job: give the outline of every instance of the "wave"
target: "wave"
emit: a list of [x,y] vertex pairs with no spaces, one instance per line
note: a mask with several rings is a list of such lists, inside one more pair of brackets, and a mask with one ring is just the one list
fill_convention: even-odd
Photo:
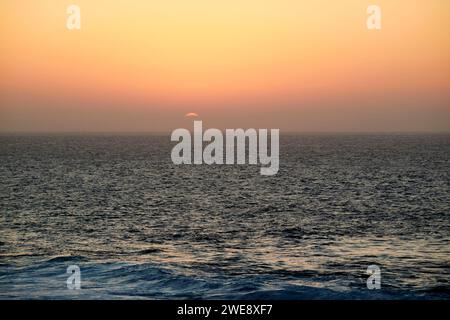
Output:
[[[33,265],[10,267],[6,273],[0,275],[0,298],[5,299],[230,299],[269,300],[364,299],[450,299],[450,294],[448,288],[440,288],[423,292],[413,292],[406,290],[385,289],[372,291],[362,287],[358,288],[338,287],[305,272],[306,279],[304,284],[293,284],[287,279],[280,279],[271,274],[222,276],[203,274],[192,274],[182,270],[178,270],[169,265],[161,265],[149,263],[101,262],[88,262],[88,258],[81,256],[58,256]],[[81,272],[81,290],[68,290],[66,282],[68,275],[66,271],[67,267],[74,264],[79,265]]]

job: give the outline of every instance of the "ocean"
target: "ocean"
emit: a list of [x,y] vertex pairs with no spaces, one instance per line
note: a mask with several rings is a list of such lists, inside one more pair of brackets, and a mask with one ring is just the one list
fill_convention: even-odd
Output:
[[[0,135],[0,299],[450,299],[450,193],[450,134],[324,134],[280,135],[280,169],[276,176],[262,176],[256,165],[174,165],[170,157],[172,144],[169,136],[137,134],[43,135]],[[80,290],[68,290],[66,269],[73,264],[80,268]],[[372,264],[380,268],[380,289],[368,290],[366,269]]]

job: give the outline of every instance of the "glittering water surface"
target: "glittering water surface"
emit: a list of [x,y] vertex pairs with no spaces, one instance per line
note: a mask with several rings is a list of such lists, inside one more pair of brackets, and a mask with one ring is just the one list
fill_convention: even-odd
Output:
[[[0,232],[0,298],[184,298],[345,299],[450,298],[450,221],[449,176],[450,135],[316,135],[282,136],[280,143],[280,171],[275,177],[260,176],[258,166],[241,165],[237,166],[174,166],[170,159],[171,144],[168,137],[147,135],[37,136],[0,136]],[[368,290],[366,269],[371,263],[381,267],[382,290]],[[74,264],[81,268],[81,290],[68,290],[66,268]]]

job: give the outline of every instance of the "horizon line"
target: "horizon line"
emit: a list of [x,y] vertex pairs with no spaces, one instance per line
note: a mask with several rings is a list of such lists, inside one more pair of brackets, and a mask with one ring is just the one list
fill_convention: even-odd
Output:
[[[0,135],[170,135],[172,131],[0,131]],[[403,134],[407,135],[412,134],[421,134],[425,135],[430,134],[450,134],[450,130],[446,131],[433,131],[429,130],[413,131],[282,131],[280,128],[280,135],[309,135],[313,134],[320,135],[337,134],[335,135],[344,134],[359,134],[363,135],[372,134],[385,134],[396,135]],[[235,129],[254,129],[259,130],[256,128],[232,128]]]

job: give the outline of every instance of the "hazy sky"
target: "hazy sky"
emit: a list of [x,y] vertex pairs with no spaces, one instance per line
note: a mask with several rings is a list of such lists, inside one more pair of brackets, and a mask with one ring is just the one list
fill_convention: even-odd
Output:
[[[188,0],[149,1],[145,0],[1,0],[0,5],[0,131],[169,131],[189,124],[183,116],[189,112],[196,112],[204,122],[204,127],[234,128],[238,127],[279,128],[284,131],[450,131],[450,1],[442,0],[326,0]],[[366,9],[371,4],[378,4],[382,10],[382,29],[378,31],[366,28]],[[68,4],[77,4],[81,9],[81,30],[66,29],[67,9]]]

